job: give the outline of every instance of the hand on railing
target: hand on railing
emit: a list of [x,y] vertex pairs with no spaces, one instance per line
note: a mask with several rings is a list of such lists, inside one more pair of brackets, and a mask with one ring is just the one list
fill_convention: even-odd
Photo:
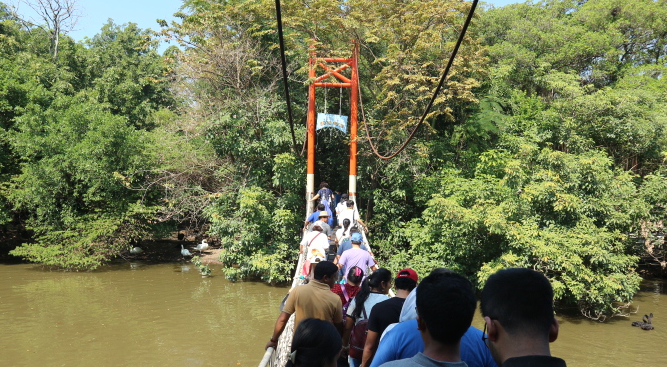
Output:
[[272,338],[266,345],[265,348],[266,351],[269,347],[270,348],[276,349],[278,344],[278,340],[276,338],[275,342]]

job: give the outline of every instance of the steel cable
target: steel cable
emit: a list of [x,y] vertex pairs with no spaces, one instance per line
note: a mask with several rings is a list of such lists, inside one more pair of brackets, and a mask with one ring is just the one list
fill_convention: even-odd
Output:
[[[298,151],[295,135],[292,113],[290,96],[289,93],[288,82],[286,64],[285,52],[283,35],[282,22],[280,0],[275,0],[279,41],[282,68],[283,82],[284,80],[285,96],[287,105],[288,119],[290,126],[291,135],[293,143],[293,149],[296,154]],[[303,150],[301,154],[303,156]]]
[[473,3],[451,55],[437,87],[434,92],[432,97],[418,123],[407,139],[398,150],[390,155],[386,156],[381,155],[372,141],[365,117],[361,95],[360,83],[358,83],[359,93],[359,99],[366,135],[372,150],[377,157],[387,160],[393,158],[404,150],[415,135],[418,130],[425,120],[430,110],[446,79],[455,57],[461,44],[473,15],[478,2],[478,0],[473,0]]

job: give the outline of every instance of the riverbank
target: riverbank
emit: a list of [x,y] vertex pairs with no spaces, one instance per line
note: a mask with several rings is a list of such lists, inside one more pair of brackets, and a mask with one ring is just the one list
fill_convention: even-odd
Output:
[[[128,251],[123,253],[116,259],[110,262],[123,261],[132,261],[137,260],[149,263],[154,263],[177,262],[188,258],[184,258],[181,254],[181,245],[193,254],[201,257],[203,263],[220,265],[219,256],[221,249],[218,243],[215,239],[208,238],[210,247],[207,250],[200,253],[195,250],[196,245],[201,242],[200,238],[193,235],[179,240],[179,232],[174,232],[171,237],[163,239],[144,241],[140,241],[136,246],[141,248],[142,252],[138,254],[132,254]],[[9,252],[23,243],[30,242],[30,238],[27,231],[13,230],[0,233],[0,260],[5,260],[13,262],[21,262],[22,259],[9,255]]]

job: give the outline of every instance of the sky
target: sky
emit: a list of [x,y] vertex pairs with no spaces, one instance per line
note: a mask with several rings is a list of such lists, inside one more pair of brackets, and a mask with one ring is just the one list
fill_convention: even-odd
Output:
[[[149,28],[155,30],[159,29],[155,19],[164,19],[168,21],[175,19],[171,16],[178,11],[183,2],[182,0],[116,0],[112,1],[100,0],[76,0],[80,17],[73,31],[68,34],[78,41],[82,40],[86,37],[92,38],[110,18],[117,24],[124,24],[130,22],[137,23],[139,27],[144,29]],[[4,0],[4,2],[15,5],[19,3],[19,14],[25,17],[29,17],[31,13],[29,8],[24,4],[20,4],[19,0]],[[526,0],[481,0],[498,7],[518,2],[522,2]],[[164,49],[169,45],[163,45],[160,49]]]

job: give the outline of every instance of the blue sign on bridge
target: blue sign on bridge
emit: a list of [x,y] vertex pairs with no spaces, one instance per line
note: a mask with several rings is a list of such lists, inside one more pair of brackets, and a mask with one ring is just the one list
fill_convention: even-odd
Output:
[[348,116],[332,114],[318,113],[317,117],[316,126],[316,131],[325,128],[335,128],[340,130],[345,133],[347,133],[347,128]]

